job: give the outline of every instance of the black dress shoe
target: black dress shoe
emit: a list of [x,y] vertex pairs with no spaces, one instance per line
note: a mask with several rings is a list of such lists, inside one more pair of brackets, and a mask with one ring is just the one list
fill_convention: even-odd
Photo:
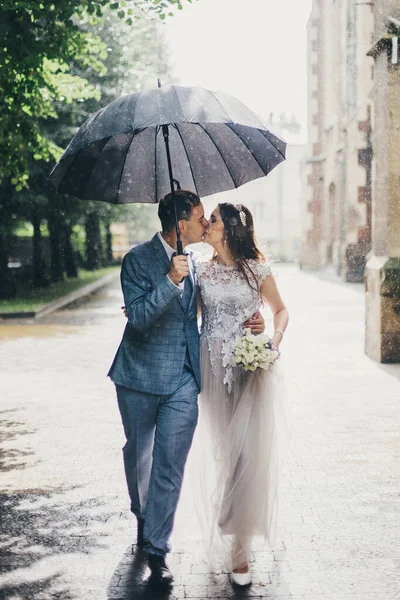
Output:
[[143,548],[145,544],[145,541],[143,536],[144,524],[144,519],[137,519],[137,547],[139,548]]
[[165,561],[164,557],[154,554],[149,553],[148,558],[148,564],[150,568],[151,572],[150,581],[155,584],[171,584],[173,580],[173,576],[170,570]]

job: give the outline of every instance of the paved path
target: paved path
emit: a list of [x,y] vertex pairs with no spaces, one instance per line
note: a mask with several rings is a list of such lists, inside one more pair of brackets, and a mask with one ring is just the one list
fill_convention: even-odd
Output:
[[286,477],[288,513],[286,538],[275,550],[253,551],[254,585],[246,592],[233,592],[224,573],[211,574],[201,559],[196,541],[186,541],[182,531],[194,522],[188,499],[184,498],[178,519],[171,562],[177,581],[170,595],[158,594],[140,585],[145,567],[135,549],[134,519],[129,514],[121,457],[123,436],[112,385],[105,377],[125,324],[119,310],[121,300],[118,284],[94,295],[90,301],[43,318],[35,324],[8,324],[0,326],[0,599],[68,600],[210,598],[258,597],[279,600],[400,600],[400,547],[399,536],[400,508],[400,366],[387,368],[372,362],[363,354],[363,288],[326,281],[283,267],[278,273],[279,286],[290,308],[291,321],[284,348],[297,391],[294,412],[296,425],[293,449]]

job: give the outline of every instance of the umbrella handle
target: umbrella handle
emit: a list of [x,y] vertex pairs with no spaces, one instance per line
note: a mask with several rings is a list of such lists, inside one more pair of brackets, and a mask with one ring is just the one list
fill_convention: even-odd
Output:
[[[175,189],[174,182],[176,181],[173,177],[171,160],[169,142],[169,134],[168,125],[162,125],[162,129],[166,150],[167,160],[169,175],[172,197],[173,195],[174,201],[175,225],[177,237],[177,255],[183,255],[183,248],[181,239],[180,235],[175,199]],[[177,182],[179,187],[177,188],[180,189],[179,182]]]

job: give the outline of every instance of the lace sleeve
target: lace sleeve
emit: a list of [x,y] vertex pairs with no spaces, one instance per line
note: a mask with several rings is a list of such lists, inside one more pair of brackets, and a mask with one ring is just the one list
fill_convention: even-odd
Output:
[[209,261],[205,261],[202,257],[194,257],[194,261],[192,255],[192,263],[195,271],[198,278],[201,278],[206,270],[208,265],[210,264]]
[[263,262],[257,262],[255,266],[255,273],[257,277],[259,287],[261,288],[262,285],[265,279],[270,275],[271,275],[271,269],[269,265],[267,263]]

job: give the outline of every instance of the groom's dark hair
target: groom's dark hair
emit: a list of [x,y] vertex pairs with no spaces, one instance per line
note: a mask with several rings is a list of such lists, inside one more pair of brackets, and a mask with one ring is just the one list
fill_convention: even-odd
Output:
[[[192,208],[198,206],[200,202],[200,198],[194,193],[187,190],[178,190],[174,193],[178,220],[184,220],[189,221],[191,216]],[[172,193],[169,193],[159,201],[158,215],[162,226],[162,231],[166,233],[171,231],[175,225],[174,201]]]

